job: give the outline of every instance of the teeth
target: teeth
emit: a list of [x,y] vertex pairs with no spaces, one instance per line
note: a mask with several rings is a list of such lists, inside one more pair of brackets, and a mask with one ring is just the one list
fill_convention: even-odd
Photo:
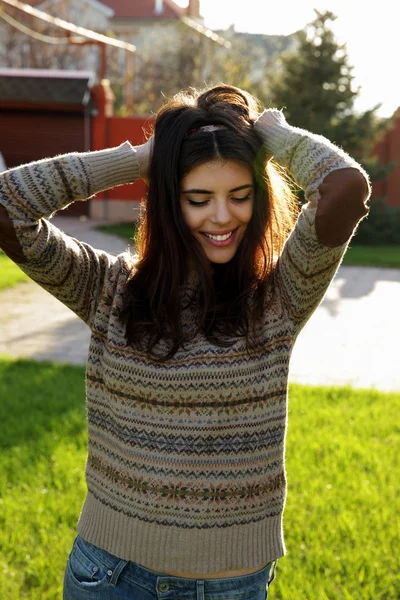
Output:
[[210,238],[217,241],[223,241],[228,239],[233,233],[233,231],[229,233],[224,235],[214,235],[208,234],[206,233],[205,235]]

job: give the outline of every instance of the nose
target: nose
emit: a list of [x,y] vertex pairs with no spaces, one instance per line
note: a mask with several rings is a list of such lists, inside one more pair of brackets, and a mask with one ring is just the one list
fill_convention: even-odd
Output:
[[228,204],[225,200],[221,200],[216,202],[213,214],[210,220],[212,223],[219,224],[223,225],[229,223],[231,219],[231,216]]

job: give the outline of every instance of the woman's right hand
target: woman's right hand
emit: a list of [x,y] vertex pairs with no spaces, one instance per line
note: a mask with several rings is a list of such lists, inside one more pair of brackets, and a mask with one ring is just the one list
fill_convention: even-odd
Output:
[[152,136],[142,145],[135,147],[136,151],[136,157],[139,164],[140,170],[140,177],[146,181],[148,180],[148,175],[151,157],[154,145],[154,136]]

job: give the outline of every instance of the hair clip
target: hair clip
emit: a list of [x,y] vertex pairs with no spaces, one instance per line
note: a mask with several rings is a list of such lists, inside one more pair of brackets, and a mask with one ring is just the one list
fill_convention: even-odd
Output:
[[189,137],[195,133],[201,131],[213,132],[219,129],[225,129],[227,128],[223,125],[205,125],[201,127],[189,130],[186,134],[186,137]]

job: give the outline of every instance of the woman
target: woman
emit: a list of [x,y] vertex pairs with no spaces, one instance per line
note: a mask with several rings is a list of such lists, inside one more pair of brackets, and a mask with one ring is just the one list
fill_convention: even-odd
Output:
[[[0,195],[2,210],[1,246],[26,273],[75,312],[92,330],[86,377],[88,425],[87,495],[78,524],[78,534],[66,566],[64,599],[240,599],[265,600],[277,560],[285,554],[282,520],[286,494],[284,451],[287,417],[287,390],[289,359],[296,337],[322,299],[337,270],[356,225],[368,212],[366,202],[371,192],[367,175],[353,159],[322,137],[288,125],[282,113],[274,109],[262,110],[251,96],[236,88],[222,85],[205,91],[178,95],[157,114],[154,138],[134,149],[128,141],[116,148],[95,152],[71,154],[37,162],[2,173]],[[55,211],[114,186],[132,182],[141,176],[149,182],[146,210],[140,227],[137,257],[124,253],[115,258],[65,235],[47,220]],[[306,203],[296,219],[296,203],[277,165],[286,169],[305,191]]]

